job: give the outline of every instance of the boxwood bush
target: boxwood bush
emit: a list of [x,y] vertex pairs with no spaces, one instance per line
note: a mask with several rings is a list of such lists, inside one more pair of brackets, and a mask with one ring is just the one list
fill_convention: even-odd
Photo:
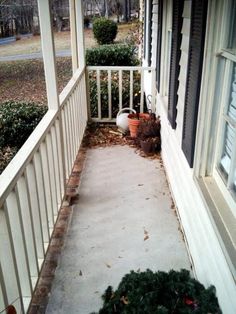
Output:
[[133,46],[121,44],[116,44],[112,45],[104,45],[97,48],[87,49],[86,56],[86,61],[87,65],[96,66],[133,66],[138,65],[139,62],[136,56],[135,51],[135,47]]
[[93,25],[93,30],[94,36],[98,43],[99,44],[103,45],[106,44],[112,44],[117,34],[117,24],[113,21],[107,19],[103,17],[102,17],[94,20]]
[[13,147],[20,148],[24,143],[37,125],[47,110],[47,108],[34,103],[19,103],[8,101],[10,102],[1,103],[0,106],[0,148],[8,146]]
[[215,294],[215,288],[212,286],[206,289],[200,282],[190,277],[189,271],[183,269],[180,271],[176,271],[172,270],[168,273],[159,271],[155,273],[150,270],[143,272],[132,272],[124,276],[115,292],[111,286],[108,287],[103,296],[104,303],[102,309],[97,313],[102,314],[110,314],[114,313],[125,314],[129,314],[133,313],[138,314],[188,314],[192,313],[197,314],[218,314],[222,313],[219,306],[217,298]]

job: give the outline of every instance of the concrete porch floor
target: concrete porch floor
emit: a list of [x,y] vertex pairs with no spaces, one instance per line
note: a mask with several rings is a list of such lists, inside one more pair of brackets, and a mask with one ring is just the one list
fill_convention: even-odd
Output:
[[131,148],[127,146],[113,146],[104,148],[88,149],[87,155],[79,189],[80,198],[78,204],[74,205],[72,219],[55,275],[46,313],[88,314],[94,311],[97,312],[102,305],[101,296],[108,285],[112,285],[115,289],[122,277],[131,270],[138,270],[143,271],[148,268],[154,271],[186,268],[190,270],[190,263],[174,208],[161,160],[155,159],[142,158]]

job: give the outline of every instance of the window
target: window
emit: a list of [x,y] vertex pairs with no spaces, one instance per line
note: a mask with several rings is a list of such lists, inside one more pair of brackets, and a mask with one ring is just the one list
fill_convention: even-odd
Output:
[[[225,187],[232,197],[234,202],[236,199],[236,26],[236,2],[232,0],[226,2],[224,6],[223,25],[224,25],[223,30],[221,44],[221,52],[220,61],[218,67],[221,67],[221,74],[217,83],[216,84],[216,90],[221,88],[221,91],[219,101],[219,120],[217,141],[216,142],[217,146],[215,159],[214,174],[218,181],[222,180]],[[235,212],[235,218],[236,216],[236,210]]]
[[222,134],[219,140],[220,148],[218,155],[217,168],[227,188],[235,198],[236,192],[236,63],[230,60],[229,55],[227,59],[226,57],[224,76],[223,81],[223,85],[226,86],[225,90],[222,94],[221,105],[223,108],[220,118],[220,124],[222,124],[220,133]]
[[196,178],[205,200],[208,205],[208,209],[221,245],[232,274],[236,280],[236,226],[236,114],[236,30],[235,26],[236,14],[236,2],[233,0],[229,0],[222,2],[219,1],[215,6],[209,6],[209,16],[207,28],[207,39],[206,43],[203,80],[201,86],[200,115],[198,122],[197,148],[195,154],[195,161],[194,170]]

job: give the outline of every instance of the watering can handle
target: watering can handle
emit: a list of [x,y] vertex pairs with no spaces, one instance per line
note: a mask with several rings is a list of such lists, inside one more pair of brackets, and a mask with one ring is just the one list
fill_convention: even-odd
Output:
[[136,113],[136,111],[134,109],[126,107],[127,108],[122,108],[117,114],[118,117],[123,111],[128,110],[134,112],[132,113]]

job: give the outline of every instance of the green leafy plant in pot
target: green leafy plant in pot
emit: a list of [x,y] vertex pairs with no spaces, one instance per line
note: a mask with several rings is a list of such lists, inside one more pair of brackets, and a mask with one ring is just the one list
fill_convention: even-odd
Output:
[[159,117],[156,118],[156,116],[154,113],[150,113],[150,118],[146,120],[142,120],[139,125],[137,129],[137,138],[138,138],[141,149],[147,154],[158,152],[161,150],[161,122]]

